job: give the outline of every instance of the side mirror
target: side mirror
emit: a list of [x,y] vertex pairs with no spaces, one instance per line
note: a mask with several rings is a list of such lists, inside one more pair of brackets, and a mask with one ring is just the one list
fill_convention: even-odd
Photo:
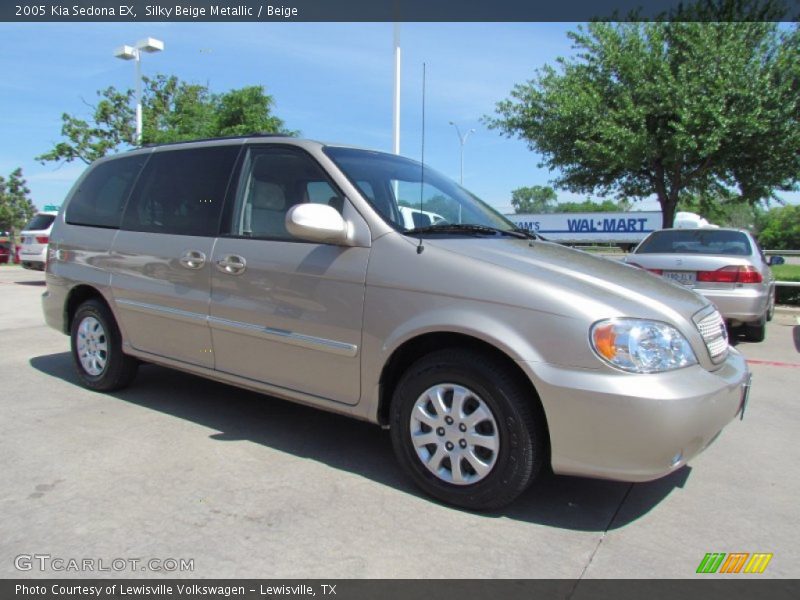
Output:
[[350,245],[351,229],[340,213],[330,206],[321,204],[305,203],[293,206],[286,214],[285,222],[287,230],[291,235],[304,240],[321,243],[326,243],[342,245]]
[[776,256],[774,255],[769,257],[768,264],[771,266],[780,265],[784,265],[785,261],[784,257],[780,256]]

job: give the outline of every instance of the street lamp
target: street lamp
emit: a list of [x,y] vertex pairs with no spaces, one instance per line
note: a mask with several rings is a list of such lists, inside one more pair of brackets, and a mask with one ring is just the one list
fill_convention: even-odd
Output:
[[124,45],[119,47],[114,50],[114,56],[123,60],[134,60],[136,68],[135,96],[136,104],[136,122],[135,141],[136,145],[140,145],[142,138],[142,118],[141,53],[156,53],[164,50],[164,41],[149,37],[137,42],[135,46]]
[[454,126],[458,135],[460,143],[460,183],[463,187],[463,168],[464,146],[468,138],[471,133],[475,132],[475,129],[471,129],[462,136],[459,128],[454,122],[450,121],[449,124]]

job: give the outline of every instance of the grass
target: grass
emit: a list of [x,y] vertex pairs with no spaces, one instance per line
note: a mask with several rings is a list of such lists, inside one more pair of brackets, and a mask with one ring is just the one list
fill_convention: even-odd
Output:
[[795,265],[786,264],[782,265],[778,265],[771,267],[775,279],[779,281],[800,281],[800,265]]

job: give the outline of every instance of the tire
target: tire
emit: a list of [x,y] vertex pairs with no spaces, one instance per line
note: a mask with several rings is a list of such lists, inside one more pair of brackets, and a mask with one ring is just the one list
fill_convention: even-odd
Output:
[[[497,509],[510,503],[526,490],[542,469],[546,455],[546,429],[544,415],[538,400],[505,363],[485,354],[456,349],[435,352],[422,358],[412,365],[401,378],[393,394],[390,421],[393,447],[399,462],[419,487],[432,496],[446,503],[473,510]],[[454,401],[461,404],[460,411],[453,405]],[[439,396],[438,409],[433,404]]]
[[765,313],[758,321],[751,323],[744,323],[744,333],[746,341],[755,342],[764,342],[766,335],[766,324],[768,315]]
[[123,354],[121,346],[121,336],[115,320],[109,308],[102,302],[96,299],[90,299],[79,306],[72,321],[71,330],[71,350],[76,371],[83,385],[91,390],[107,392],[121,389],[129,385],[136,375],[138,363],[134,358]]

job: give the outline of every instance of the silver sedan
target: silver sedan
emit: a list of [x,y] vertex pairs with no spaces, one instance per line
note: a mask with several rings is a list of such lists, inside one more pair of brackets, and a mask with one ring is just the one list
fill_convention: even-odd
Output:
[[719,228],[700,228],[696,229],[664,229],[650,234],[625,259],[626,263],[649,271],[679,285],[689,287],[712,301],[731,327],[742,326],[747,340],[759,342],[765,339],[766,322],[772,318],[775,304],[775,283],[767,259],[750,233],[744,230]]

